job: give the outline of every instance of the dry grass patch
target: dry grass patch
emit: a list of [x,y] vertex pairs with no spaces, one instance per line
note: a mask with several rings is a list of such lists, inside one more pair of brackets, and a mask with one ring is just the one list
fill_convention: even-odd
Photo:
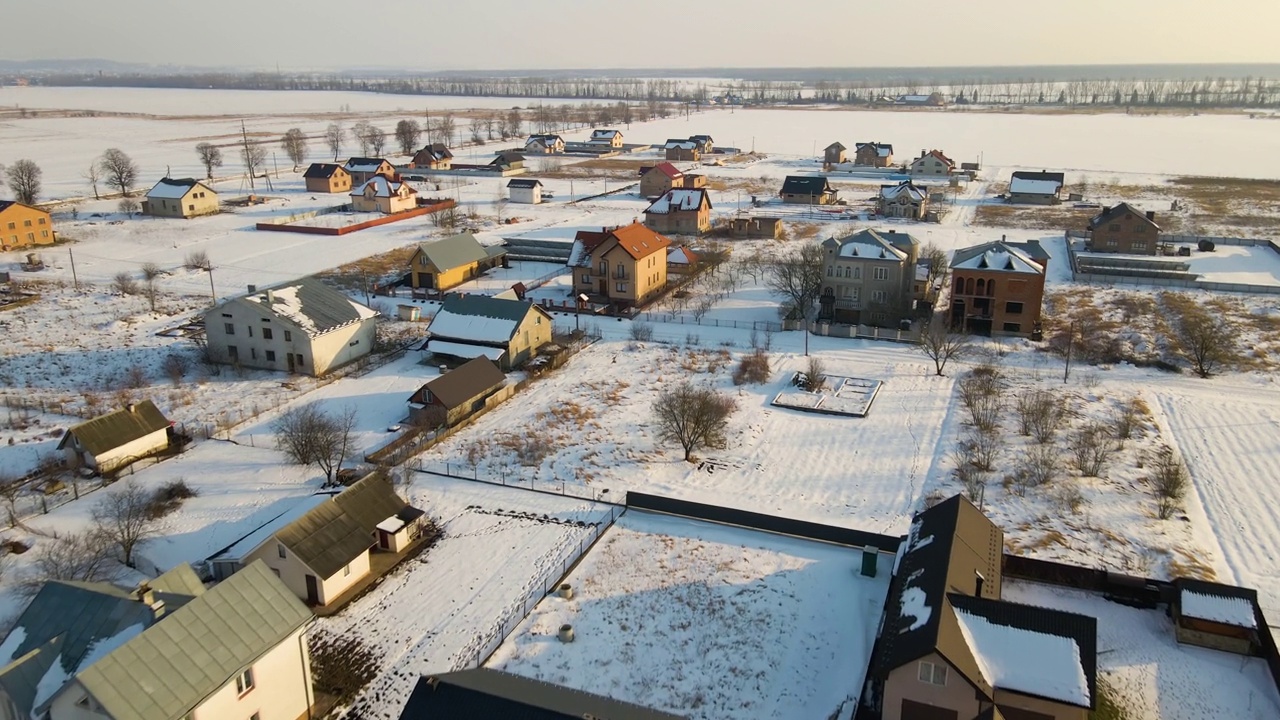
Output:
[[1047,230],[1084,229],[1092,217],[1097,211],[1093,209],[1079,209],[1067,205],[1047,206],[1008,204],[984,204],[977,207],[973,223],[974,225],[990,227],[1010,227]]
[[345,288],[354,289],[363,288],[366,279],[372,282],[393,276],[399,276],[407,272],[410,258],[417,249],[417,245],[410,245],[379,254],[366,257],[320,273],[317,275]]

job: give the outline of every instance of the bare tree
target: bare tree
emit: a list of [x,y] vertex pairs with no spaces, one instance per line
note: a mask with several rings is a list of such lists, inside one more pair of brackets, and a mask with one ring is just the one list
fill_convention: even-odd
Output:
[[111,557],[112,540],[105,537],[99,529],[95,528],[79,533],[67,533],[51,538],[42,538],[37,541],[34,553],[35,582],[40,583],[47,580],[63,580],[87,582],[109,581],[116,576],[116,567]]
[[946,274],[948,270],[948,256],[945,250],[931,241],[923,245],[919,256],[922,261],[928,261],[927,283],[928,293],[932,298],[932,291]]
[[8,518],[9,527],[14,528],[20,525],[17,514],[16,504],[23,491],[23,484],[16,478],[5,474],[0,477],[0,498],[4,502]]
[[147,262],[142,265],[141,270],[145,287],[144,293],[149,302],[151,311],[156,313],[156,309],[158,294],[158,286],[157,282],[160,276],[165,273],[155,262]]
[[407,155],[412,154],[416,148],[421,134],[421,128],[418,122],[413,119],[402,119],[397,123],[394,133],[402,154]]
[[117,208],[120,212],[131,216],[140,211],[141,207],[137,200],[130,197],[122,197],[117,204]]
[[507,130],[512,137],[522,135],[523,118],[518,108],[514,108],[506,114]]
[[381,156],[385,147],[387,138],[386,133],[380,128],[376,126],[370,126],[367,135],[370,150],[374,156]]
[[308,150],[308,141],[303,132],[298,128],[290,128],[283,136],[281,142],[282,148],[293,164],[293,169],[296,173],[299,166],[305,161]]
[[1100,422],[1090,422],[1074,432],[1069,440],[1069,447],[1075,465],[1082,475],[1088,477],[1102,477],[1117,447],[1116,441],[1112,440],[1112,430]]
[[360,155],[365,156],[369,154],[370,141],[369,136],[372,126],[366,121],[361,120],[354,124],[351,130],[351,134],[359,147],[360,151]]
[[212,276],[212,271],[214,267],[206,251],[202,250],[196,250],[188,253],[184,261],[184,268],[191,270],[199,270],[208,273],[210,283],[212,300],[216,304],[216,293]]
[[114,188],[124,196],[128,197],[132,187],[137,180],[139,169],[135,162],[125,153],[121,149],[112,148],[105,151],[98,162],[98,166],[108,185]]
[[121,550],[124,565],[134,568],[134,550],[156,532],[156,523],[150,508],[152,497],[136,480],[132,480],[104,491],[104,495],[93,508],[92,514],[95,524],[105,536]]
[[206,170],[206,175],[207,179],[213,179],[213,169],[223,166],[223,159],[221,149],[213,144],[206,142],[201,142],[195,148],[197,154],[202,164]]
[[95,200],[100,200],[99,186],[99,182],[101,178],[100,164],[96,161],[90,164],[87,170],[82,176],[89,184],[93,193]]
[[809,356],[806,368],[803,374],[803,380],[802,385],[803,389],[809,392],[818,392],[823,388],[824,384],[825,366],[821,359],[816,356]]
[[658,427],[660,440],[678,442],[684,450],[684,461],[691,461],[693,451],[701,447],[714,448],[723,448],[727,443],[726,431],[729,418],[736,409],[736,400],[709,388],[699,388],[686,381],[672,389],[661,393],[653,406],[654,417]]
[[317,465],[326,475],[326,480],[331,481],[350,450],[356,417],[355,408],[350,406],[335,414],[326,413],[316,402],[287,411],[279,417],[273,425],[277,447],[293,462],[303,465]]
[[113,279],[112,286],[113,290],[123,295],[133,295],[138,293],[138,284],[129,273],[123,271],[116,274]]
[[257,177],[265,163],[267,152],[265,148],[259,144],[249,144],[241,147],[240,156],[247,173],[250,177]]
[[770,271],[766,284],[771,291],[784,297],[792,309],[799,314],[804,324],[805,342],[805,354],[808,355],[808,334],[809,320],[813,305],[817,300],[822,289],[824,254],[820,245],[809,243],[804,245],[797,251],[780,256],[771,263]]
[[34,161],[27,159],[20,159],[5,170],[5,175],[17,201],[27,205],[33,205],[37,200],[41,192],[42,186],[41,180],[42,170]]
[[338,158],[346,137],[346,132],[339,123],[332,123],[326,127],[325,138],[328,148],[332,152],[335,162]]
[[450,145],[456,128],[455,120],[453,115],[449,113],[444,113],[436,119],[434,128],[432,132],[435,138],[438,142],[442,142],[446,145]]
[[953,332],[942,317],[935,315],[927,325],[922,329],[919,341],[920,351],[934,363],[937,376],[942,377],[946,366],[950,360],[961,358],[970,352],[970,338],[964,334]]
[[1023,393],[1016,399],[1015,408],[1019,423],[1019,434],[1033,436],[1038,443],[1047,443],[1052,441],[1066,420],[1066,409],[1061,397],[1048,390],[1031,390]]
[[1198,306],[1185,309],[1175,328],[1175,343],[1178,353],[1191,364],[1193,371],[1202,378],[1207,378],[1237,359],[1238,331],[1224,318],[1214,316]]
[[168,354],[162,363],[162,368],[173,384],[174,388],[181,388],[182,381],[189,370],[191,365],[190,359],[184,354],[177,351],[173,351]]

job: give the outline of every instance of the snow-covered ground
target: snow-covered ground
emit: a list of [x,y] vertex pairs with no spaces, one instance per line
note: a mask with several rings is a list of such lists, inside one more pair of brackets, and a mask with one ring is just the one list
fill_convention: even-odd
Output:
[[[860,576],[861,550],[693,520],[628,510],[568,577],[573,597],[547,596],[487,663],[489,667],[671,712],[690,718],[827,718],[859,696],[887,592],[892,556],[882,555],[876,579]],[[556,634],[565,623],[573,627],[573,643],[560,643]]]
[[1110,688],[1112,697],[1125,708],[1130,720],[1215,720],[1222,717],[1237,720],[1263,720],[1280,716],[1280,696],[1263,660],[1177,643],[1172,621],[1160,610],[1136,609],[1107,601],[1097,594],[1022,581],[1007,581],[1002,588],[1005,600],[1089,615],[1098,620],[1098,683]]
[[374,653],[377,676],[352,705],[346,717],[380,720],[397,719],[419,676],[476,666],[565,572],[568,564],[619,510],[599,503],[418,474],[409,493],[411,503],[426,510],[444,535],[425,554],[392,572],[374,589],[335,616],[318,620],[311,633],[318,638],[354,638]]

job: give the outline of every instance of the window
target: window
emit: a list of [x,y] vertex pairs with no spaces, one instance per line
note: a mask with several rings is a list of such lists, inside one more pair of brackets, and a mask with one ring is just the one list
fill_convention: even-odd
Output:
[[1109,247],[1118,247],[1118,240],[1114,238],[1108,238],[1105,244]]
[[233,316],[229,313],[221,313],[222,317],[226,318],[230,318]]
[[39,218],[38,222],[41,226],[42,225],[46,224],[46,219],[42,217],[43,218]]
[[252,668],[248,668],[236,677],[236,683],[237,693],[242,696],[246,694],[254,688],[254,680]]
[[889,276],[888,268],[882,267],[877,267],[873,269],[873,280],[887,280]]
[[591,277],[589,273],[584,273],[581,277],[581,283],[591,283]]
[[861,266],[853,266],[853,279],[857,280],[861,280]]
[[1113,223],[1108,226],[1108,230],[1113,231],[1119,231],[1121,226],[1117,223]]
[[262,328],[262,335],[263,339],[268,340],[273,340],[273,333],[272,329],[268,328]]
[[876,303],[883,303],[887,302],[887,292],[882,290],[877,290],[872,292],[872,301]]
[[1020,332],[1020,323],[1005,322],[1002,329],[1005,332],[1017,333]]
[[195,206],[194,204],[190,204],[188,207],[189,211],[194,212],[195,208]]
[[349,576],[351,571],[350,566],[350,564],[348,564],[344,566],[343,571],[343,575],[344,577]]
[[602,275],[607,273],[607,260],[601,260],[599,264],[599,271]]
[[626,287],[627,287],[626,283],[616,283],[616,291],[620,293],[626,292]]
[[231,344],[228,348],[228,355],[233,361],[238,360],[238,348]]
[[850,278],[851,276],[851,272],[852,268],[850,266],[846,266],[844,269],[844,277],[846,278]]
[[266,361],[274,363],[276,359],[274,351],[268,350],[265,353]]
[[253,328],[250,324],[247,328],[248,337],[253,337]]
[[286,558],[287,556],[286,548],[280,543],[278,543],[278,557],[282,559]]
[[291,331],[285,330],[284,333],[284,341],[287,342],[291,342],[292,338],[291,337]]
[[301,367],[305,364],[305,357],[300,353],[296,355],[296,364]]
[[1005,307],[1005,312],[1008,314],[1022,314],[1024,307],[1022,302],[1006,302]]
[[49,235],[49,231],[47,230],[43,230],[42,232],[41,230],[42,236],[47,238]]
[[24,221],[24,227],[31,227],[32,225],[32,221],[28,219]]
[[251,347],[250,350],[251,355],[251,359],[257,360],[256,352],[256,348]]
[[1147,243],[1144,241],[1136,241],[1131,243],[1131,248],[1135,250],[1145,250]]
[[829,277],[833,277],[833,268],[829,265],[826,270],[826,276]]
[[16,229],[16,224],[15,222],[11,222],[9,223],[8,224],[8,229],[12,231]]
[[918,674],[918,679],[922,682],[942,686],[946,686],[947,674],[947,668],[945,665],[932,663],[927,661],[921,661],[919,665]]

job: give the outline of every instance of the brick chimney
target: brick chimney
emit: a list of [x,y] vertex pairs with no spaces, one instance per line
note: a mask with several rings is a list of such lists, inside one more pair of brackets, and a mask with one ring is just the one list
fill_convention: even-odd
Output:
[[1154,222],[1155,216],[1156,215],[1155,211],[1148,211],[1147,210],[1146,215],[1147,220],[1152,221]]

